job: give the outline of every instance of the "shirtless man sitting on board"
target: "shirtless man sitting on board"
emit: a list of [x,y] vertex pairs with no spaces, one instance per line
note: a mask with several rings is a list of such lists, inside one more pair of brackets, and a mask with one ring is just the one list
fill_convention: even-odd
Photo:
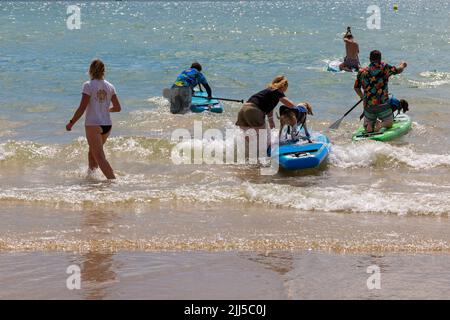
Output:
[[346,57],[344,58],[344,62],[339,66],[340,70],[344,70],[350,72],[351,72],[356,69],[357,71],[360,67],[360,64],[358,54],[359,56],[359,46],[357,42],[355,41],[351,32],[351,28],[349,27],[348,27],[343,39],[345,44],[346,50]]

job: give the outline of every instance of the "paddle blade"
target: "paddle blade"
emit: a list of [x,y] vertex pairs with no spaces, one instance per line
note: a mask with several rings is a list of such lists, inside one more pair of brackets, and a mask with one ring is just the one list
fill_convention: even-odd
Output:
[[329,128],[329,129],[333,129],[334,130],[338,129],[344,117],[341,117],[341,118],[332,124]]

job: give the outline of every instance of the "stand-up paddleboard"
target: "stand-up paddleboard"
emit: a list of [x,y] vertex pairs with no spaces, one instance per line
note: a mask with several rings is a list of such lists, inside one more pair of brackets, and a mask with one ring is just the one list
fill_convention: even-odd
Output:
[[341,63],[342,65],[342,61],[337,60],[333,60],[333,61],[328,62],[327,67],[327,71],[334,72],[341,72],[340,68],[339,67]]
[[[338,60],[334,60],[327,63],[327,71],[332,72],[338,73],[339,72],[351,72],[346,70],[341,70],[339,66],[344,62]],[[355,72],[359,70],[353,69],[352,72]]]
[[[198,113],[206,111],[208,111],[216,113],[221,113],[225,110],[222,104],[219,100],[215,99],[210,99],[212,100],[207,99],[207,92],[195,91],[194,95],[192,98],[191,106],[190,108],[192,112]],[[195,96],[202,96],[200,97],[193,97]]]
[[273,155],[279,157],[279,165],[286,170],[297,170],[317,167],[324,162],[327,158],[331,149],[331,143],[329,139],[326,135],[317,132],[313,132],[311,137],[312,143],[310,143],[306,140],[301,140],[296,142],[281,144],[278,149]]
[[389,141],[400,137],[406,134],[411,128],[412,124],[411,120],[409,116],[405,114],[400,114],[394,118],[394,122],[392,127],[388,129],[382,128],[379,132],[373,133],[366,133],[364,127],[360,126],[353,134],[353,141],[367,140],[367,139],[371,140],[382,141]]

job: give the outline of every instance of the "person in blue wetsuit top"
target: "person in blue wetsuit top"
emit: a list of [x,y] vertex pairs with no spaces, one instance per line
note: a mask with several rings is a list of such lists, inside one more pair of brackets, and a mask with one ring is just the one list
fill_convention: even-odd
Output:
[[211,99],[212,95],[212,91],[205,77],[201,72],[202,71],[202,67],[198,62],[194,62],[189,69],[185,70],[179,74],[171,89],[170,110],[171,113],[176,114],[180,113],[183,114],[189,111],[192,99],[192,93],[194,92],[194,88],[198,85],[201,91],[200,85],[203,85],[208,95],[208,99]]

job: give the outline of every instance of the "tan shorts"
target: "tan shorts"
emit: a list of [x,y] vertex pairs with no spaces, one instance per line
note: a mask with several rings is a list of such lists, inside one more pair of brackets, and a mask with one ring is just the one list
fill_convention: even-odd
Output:
[[258,108],[255,104],[247,102],[243,105],[238,114],[238,118],[236,124],[237,126],[241,127],[256,128],[260,128],[265,127],[266,122],[265,121],[265,115],[263,111]]

